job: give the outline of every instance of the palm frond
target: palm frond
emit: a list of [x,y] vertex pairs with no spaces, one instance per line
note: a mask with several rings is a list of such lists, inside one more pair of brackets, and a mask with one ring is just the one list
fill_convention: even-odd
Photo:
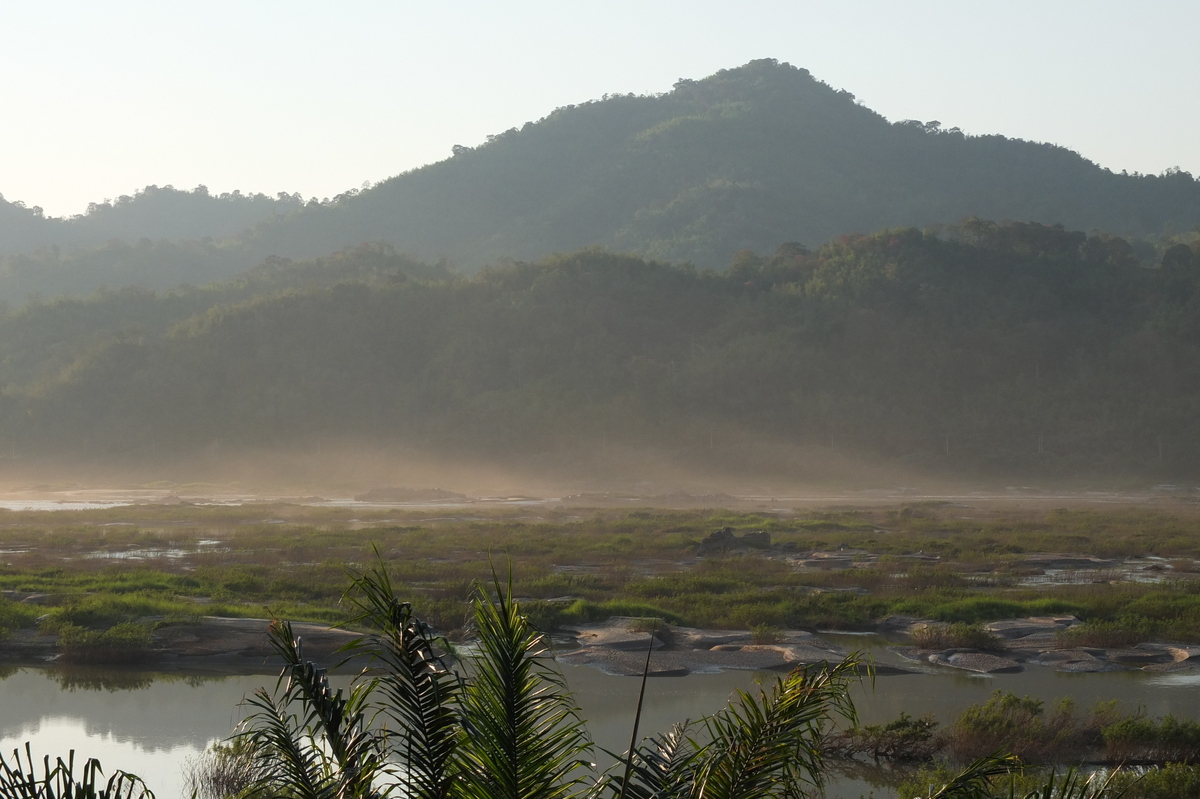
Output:
[[361,611],[356,620],[380,631],[362,638],[346,647],[346,651],[367,654],[381,673],[369,683],[369,689],[377,700],[382,714],[395,725],[386,737],[387,753],[400,765],[405,796],[415,799],[447,799],[453,783],[452,756],[459,739],[460,719],[456,709],[460,680],[442,661],[434,649],[435,639],[428,627],[414,616],[411,603],[399,601],[381,559],[376,567],[353,579],[352,588],[346,597]]
[[480,588],[476,592],[473,612],[479,652],[472,659],[471,678],[462,692],[464,734],[455,756],[465,776],[457,785],[467,799],[565,799],[582,791],[581,769],[589,765],[584,757],[592,749],[581,720],[559,673],[550,664],[544,640],[519,612],[511,594],[511,579],[506,587],[493,575],[496,599]]
[[303,658],[301,642],[294,636],[290,623],[273,621],[269,631],[272,647],[283,657],[285,664],[274,694],[260,689],[248,703],[256,710],[244,723],[243,732],[260,759],[264,776],[257,788],[267,791],[271,786],[288,785],[304,799],[347,799],[372,796],[373,783],[384,762],[378,736],[367,729],[365,706],[368,694],[366,685],[356,684],[345,697],[341,689],[334,691],[330,686],[326,670]]
[[1020,760],[1014,756],[994,754],[980,758],[972,762],[961,772],[948,782],[935,790],[932,785],[928,799],[996,799],[993,784],[996,777],[1010,774],[1020,768]]
[[711,741],[702,748],[693,794],[698,799],[745,799],[780,796],[797,796],[822,784],[823,761],[820,743],[828,722],[836,715],[855,723],[856,714],[849,692],[850,683],[858,678],[861,661],[853,655],[832,668],[798,670],[777,681],[770,690],[754,694],[740,692],[727,708],[703,720]]
[[686,799],[691,793],[695,777],[698,758],[702,750],[691,739],[688,734],[692,726],[688,721],[674,725],[668,732],[647,739],[623,758],[630,765],[621,777],[610,778],[609,787],[616,797],[623,796],[627,799]]
[[75,751],[70,749],[66,762],[59,757],[52,768],[49,756],[43,758],[42,773],[39,778],[32,756],[30,744],[26,743],[24,764],[19,750],[14,750],[11,764],[0,754],[0,799],[154,799],[154,795],[138,776],[117,770],[102,785],[103,773],[99,759],[91,758],[84,762],[81,776],[75,774]]

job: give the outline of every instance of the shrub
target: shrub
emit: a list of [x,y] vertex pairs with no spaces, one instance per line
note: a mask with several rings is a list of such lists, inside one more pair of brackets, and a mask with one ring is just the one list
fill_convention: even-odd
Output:
[[69,623],[61,625],[58,630],[60,647],[63,659],[69,661],[87,661],[93,663],[128,663],[141,661],[145,659],[152,645],[152,629],[147,625],[125,622],[103,631],[88,630]]
[[766,645],[779,643],[782,639],[782,631],[777,627],[767,624],[760,624],[753,627],[751,631],[753,643],[759,645]]
[[1114,781],[1114,787],[1123,799],[1192,799],[1200,795],[1200,767],[1178,763],[1174,763],[1158,768],[1148,769],[1139,774],[1131,772],[1119,774]]
[[1169,763],[1200,764],[1200,724],[1190,721],[1183,721],[1169,715],[1157,722],[1143,717],[1125,718],[1105,727],[1102,731],[1107,759],[1118,762]]
[[1150,623],[1143,619],[1125,619],[1118,622],[1089,621],[1058,632],[1056,638],[1058,645],[1063,648],[1084,647],[1107,648],[1119,648],[1133,646],[1148,640],[1152,637]]
[[0,633],[0,639],[6,637],[12,630],[36,626],[36,620],[44,611],[36,606],[15,602],[6,598],[0,598],[0,629],[5,632]]
[[827,737],[824,743],[825,753],[842,757],[869,756],[876,760],[919,762],[931,759],[944,745],[944,740],[935,734],[939,723],[928,715],[915,719],[906,713],[901,713],[895,720],[882,725],[870,725],[852,729]]
[[911,634],[914,641],[921,649],[948,649],[952,648],[977,649],[991,651],[999,651],[1006,648],[1003,640],[987,631],[977,624],[956,623],[947,626],[937,625],[927,625],[916,630]]
[[230,744],[214,743],[211,748],[195,758],[189,758],[184,765],[186,785],[186,794],[194,799],[225,799],[242,795],[264,775],[247,738],[234,738]]
[[1008,751],[1027,763],[1054,763],[1076,758],[1101,743],[1100,725],[1111,721],[1112,706],[1100,706],[1089,720],[1076,717],[1074,704],[1068,699],[1062,700],[1048,717],[1043,701],[1027,697],[1022,698],[1008,691],[996,691],[987,702],[969,707],[954,724],[950,731],[949,748],[956,757],[966,760],[982,757],[997,751]]

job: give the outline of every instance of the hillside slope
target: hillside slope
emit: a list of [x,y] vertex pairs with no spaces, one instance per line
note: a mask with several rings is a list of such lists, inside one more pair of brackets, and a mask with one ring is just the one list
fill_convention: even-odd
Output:
[[[910,228],[837,239],[812,252],[790,244],[769,257],[741,251],[727,272],[712,273],[593,250],[453,278],[365,250],[339,257],[343,272],[322,287],[297,290],[294,277],[340,263],[275,265],[283,290],[211,286],[209,305],[184,292],[126,301],[112,292],[68,308],[60,300],[0,318],[4,391],[0,398],[0,436],[18,453],[179,454],[210,446],[305,446],[329,435],[482,454],[586,452],[603,442],[651,447],[669,457],[719,457],[732,463],[758,457],[753,441],[851,454],[937,469],[1015,474],[1200,475],[1200,253],[1183,243],[1170,248],[1158,268],[1144,269],[1123,239],[1031,224],[998,224],[972,220],[936,236]],[[142,319],[136,328],[120,328],[120,318]]]
[[390,179],[365,192],[265,224],[258,232],[274,253],[298,254],[376,239],[387,240],[426,259],[441,256],[468,270],[502,257],[527,259],[595,244],[668,261],[686,260],[703,267],[721,267],[740,249],[771,250],[788,240],[816,244],[836,235],[899,226],[953,223],[968,216],[1063,224],[1071,229],[1102,230],[1129,237],[1157,236],[1167,230],[1189,230],[1200,221],[1200,183],[1184,172],[1149,177],[1112,174],[1065,148],[993,136],[970,136],[932,124],[892,123],[801,69],[764,59],[696,81],[684,80],[661,96],[617,96],[557,110],[544,119],[500,134],[478,148],[457,148],[455,157]]

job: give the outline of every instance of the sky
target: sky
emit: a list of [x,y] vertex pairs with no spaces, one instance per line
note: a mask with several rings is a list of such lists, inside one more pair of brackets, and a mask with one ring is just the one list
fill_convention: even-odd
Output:
[[804,68],[891,119],[937,120],[971,134],[994,133],[1063,145],[1114,171],[1157,173],[1176,166],[1200,176],[1200,3],[1195,0],[976,2],[748,0],[733,2],[654,0],[458,2],[251,0],[119,2],[41,0],[0,4],[0,193],[57,216],[82,213],[88,205],[153,185],[327,197],[448,157],[454,144],[471,145],[563,106],[615,93],[667,92],[679,78],[697,78],[759,58],[775,58]]

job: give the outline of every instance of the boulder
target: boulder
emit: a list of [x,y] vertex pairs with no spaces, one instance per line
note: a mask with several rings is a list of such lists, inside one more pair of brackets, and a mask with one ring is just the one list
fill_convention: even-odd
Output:
[[764,549],[771,547],[771,536],[769,532],[765,531],[749,532],[745,534],[739,539],[743,545],[755,548]]
[[708,554],[726,552],[734,546],[737,539],[731,527],[723,527],[707,536],[697,545],[697,554]]

